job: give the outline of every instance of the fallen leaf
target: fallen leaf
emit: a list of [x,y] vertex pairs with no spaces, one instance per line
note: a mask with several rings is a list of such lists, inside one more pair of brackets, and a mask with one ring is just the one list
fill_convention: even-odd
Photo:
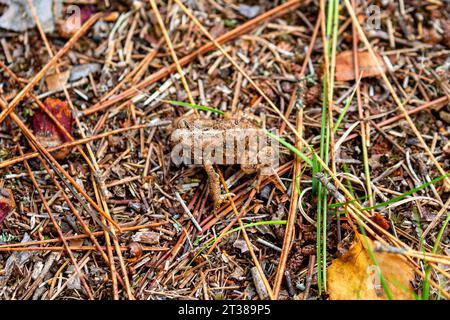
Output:
[[[336,60],[335,79],[338,81],[348,81],[356,79],[354,71],[353,51],[349,50],[340,53],[336,56]],[[362,78],[372,77],[380,75],[380,73],[376,63],[369,51],[359,51],[358,53],[360,74],[362,74]],[[386,72],[387,68],[382,59],[381,56],[375,53],[376,57],[384,72]]]
[[[373,241],[365,237],[361,236],[361,241],[357,241],[353,243],[348,252],[342,256],[334,260],[328,268],[328,274],[327,281],[330,299],[335,300],[386,300],[388,298],[383,288],[377,271],[377,267],[372,261],[367,250],[366,241],[373,247]],[[409,300],[414,299],[413,290],[411,282],[414,278],[414,270],[412,265],[402,256],[398,254],[379,252],[374,252],[375,258],[394,300]]]
[[[42,109],[38,109],[35,113],[32,120],[32,128],[39,142],[46,148],[56,147],[70,140],[64,133]],[[68,108],[68,104],[58,99],[48,98],[44,102],[44,104],[48,110],[60,123],[65,130],[70,134],[72,134],[72,113]],[[63,148],[52,153],[53,157],[58,160],[64,159],[70,152],[71,148]]]
[[46,77],[46,82],[48,91],[59,91],[63,90],[63,85],[66,85],[69,78],[71,74],[71,70],[69,68],[69,70],[59,73],[60,74],[56,73],[50,75]]
[[10,189],[0,188],[0,227],[4,220],[11,212],[16,206],[13,195],[12,191]]

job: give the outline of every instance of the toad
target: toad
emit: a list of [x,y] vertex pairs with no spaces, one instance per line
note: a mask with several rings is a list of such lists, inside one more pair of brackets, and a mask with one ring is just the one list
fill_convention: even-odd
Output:
[[195,113],[177,118],[173,124],[173,131],[171,137],[172,147],[172,161],[176,164],[194,164],[203,166],[208,176],[210,193],[216,208],[231,194],[222,194],[219,176],[213,165],[240,165],[241,170],[246,174],[258,173],[258,178],[256,186],[258,192],[262,176],[272,174],[276,158],[276,154],[270,142],[261,126],[261,120],[255,116],[240,112],[235,113],[225,112],[222,118],[216,119],[205,118]]

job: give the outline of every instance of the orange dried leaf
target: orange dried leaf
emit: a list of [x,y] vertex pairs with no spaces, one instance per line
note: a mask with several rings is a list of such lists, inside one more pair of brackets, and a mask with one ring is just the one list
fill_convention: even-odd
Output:
[[[361,241],[357,240],[351,247],[347,253],[333,261],[327,270],[328,274],[327,281],[330,299],[335,300],[386,300],[388,298],[383,288],[377,271],[377,267],[372,261],[366,247],[366,242],[361,235]],[[414,299],[413,290],[411,282],[414,278],[414,270],[410,263],[402,256],[398,254],[379,252],[374,252],[377,263],[390,291],[394,300],[409,300]],[[373,243],[370,239],[365,238],[371,246],[373,249]]]
[[[338,81],[346,81],[355,80],[356,78],[354,70],[354,66],[353,51],[349,50],[340,53],[336,56],[336,60],[335,79]],[[372,77],[380,75],[380,72],[375,61],[369,51],[358,51],[359,71],[363,78]],[[381,56],[375,53],[378,61],[384,72],[386,72],[387,68],[382,59]]]

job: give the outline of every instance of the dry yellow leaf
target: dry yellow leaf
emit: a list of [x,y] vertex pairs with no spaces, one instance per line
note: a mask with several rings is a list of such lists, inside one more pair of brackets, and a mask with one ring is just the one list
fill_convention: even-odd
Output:
[[[356,240],[351,247],[348,252],[341,257],[334,260],[328,268],[328,274],[327,281],[330,299],[335,300],[384,300],[388,299],[377,272],[377,267],[372,261],[366,247],[366,242],[362,236],[361,241]],[[407,300],[414,299],[413,290],[411,282],[414,278],[414,270],[412,265],[402,256],[398,254],[374,252],[375,258],[392,296],[393,300]],[[373,249],[373,244],[370,239],[365,238],[370,244]]]
[[[336,60],[335,79],[338,81],[346,81],[355,80],[353,52],[352,50],[348,50],[340,53],[336,56]],[[358,56],[360,73],[362,78],[378,76],[380,72],[377,66],[376,62],[372,56],[368,51],[358,51]],[[386,72],[387,68],[383,60],[379,54],[375,53],[379,64],[384,72]]]

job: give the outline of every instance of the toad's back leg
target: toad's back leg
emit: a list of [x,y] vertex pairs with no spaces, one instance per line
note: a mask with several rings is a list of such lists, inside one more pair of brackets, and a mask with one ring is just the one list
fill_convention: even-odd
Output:
[[208,176],[209,180],[209,185],[210,193],[212,197],[214,202],[214,206],[216,207],[219,205],[221,192],[219,175],[214,171],[213,164],[209,161],[205,161],[204,166],[204,168]]

